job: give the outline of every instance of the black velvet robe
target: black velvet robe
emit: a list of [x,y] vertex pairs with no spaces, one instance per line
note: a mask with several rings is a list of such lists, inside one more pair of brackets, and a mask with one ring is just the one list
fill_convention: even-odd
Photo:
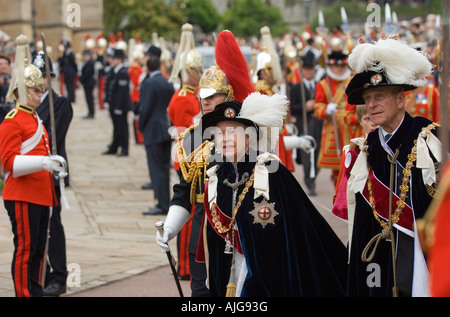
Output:
[[[254,187],[250,187],[237,213],[236,220],[239,231],[239,237],[248,270],[247,276],[240,296],[258,297],[301,296],[341,296],[345,295],[346,265],[346,248],[326,221],[314,206],[290,171],[280,163],[277,171],[269,174],[270,203],[274,203],[274,210],[278,213],[273,219],[273,224],[269,223],[264,227],[255,221],[256,217],[250,213],[255,209],[254,203],[259,203],[263,200],[261,196],[254,200]],[[207,236],[209,256],[209,272],[211,296],[225,296],[227,283],[229,279],[232,255],[224,254],[225,241],[207,224]],[[231,217],[232,199],[232,189],[222,183],[226,177],[233,184],[236,176],[234,166],[230,163],[223,163],[217,170],[218,181],[217,190],[217,205],[223,213]],[[239,178],[246,172],[252,174],[255,163],[242,162],[237,164]],[[238,197],[244,188],[244,184],[238,188]]]
[[[361,260],[363,250],[371,238],[380,233],[382,228],[379,223],[374,217],[372,207],[361,194],[357,193],[350,257],[347,289],[349,296],[392,296],[393,276],[391,243],[383,240],[378,246],[375,256],[370,263],[366,263]],[[411,117],[407,112],[403,121],[398,129],[387,143],[394,153],[399,148],[399,155],[397,159],[395,189],[395,193],[399,196],[403,176],[402,172],[408,161],[408,157],[421,130],[433,122],[421,117]],[[394,232],[397,245],[397,283],[400,290],[400,296],[411,296],[414,267],[414,238],[394,228]],[[368,164],[378,179],[389,188],[390,174],[390,164],[387,158],[387,154],[380,143],[378,129],[368,135],[367,141],[368,147]],[[428,193],[424,184],[421,169],[416,169],[416,161],[412,167],[411,184],[405,202],[413,209],[415,220],[423,217],[432,198]],[[376,199],[380,193],[374,192],[372,196]],[[437,129],[433,129],[433,134],[438,134]],[[394,204],[393,213],[396,206]],[[414,223],[413,219],[409,222]],[[409,229],[414,231],[413,227]]]

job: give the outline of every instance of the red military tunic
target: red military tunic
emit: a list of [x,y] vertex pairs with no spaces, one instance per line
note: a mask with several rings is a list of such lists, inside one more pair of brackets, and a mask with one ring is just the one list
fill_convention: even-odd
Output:
[[336,171],[340,168],[340,157],[338,154],[337,145],[335,137],[335,129],[332,117],[326,115],[326,108],[329,103],[333,103],[337,104],[337,111],[335,115],[339,140],[340,151],[342,152],[342,148],[349,143],[352,138],[363,136],[363,132],[356,118],[356,106],[348,104],[345,92],[345,89],[351,77],[344,81],[338,81],[328,77],[317,83],[316,89],[314,114],[317,119],[324,120],[321,141],[321,147],[318,160],[318,166],[324,168],[329,168]]
[[[197,91],[196,87],[191,86],[183,84],[181,88],[173,95],[171,100],[168,106],[168,113],[171,120],[172,125],[176,127],[177,131],[177,135],[179,135],[185,131],[186,129],[194,124],[194,117],[200,113],[200,106],[199,101],[196,95]],[[179,169],[178,160],[174,164],[175,171]]]
[[405,97],[406,111],[412,116],[421,116],[426,118],[434,122],[439,122],[440,120],[439,98],[438,87],[431,85],[426,85],[417,88],[413,90],[405,92]]
[[[293,172],[295,170],[292,157],[292,150],[286,150],[283,137],[286,136],[290,136],[284,124],[283,128],[280,132],[279,138],[277,155],[280,159],[283,164],[287,167],[289,171]],[[270,96],[274,94],[274,93],[271,89],[269,84],[264,80],[258,80],[255,85],[255,90],[261,93],[261,94],[265,94]]]
[[[37,114],[31,106],[18,105],[8,113],[0,127],[0,156],[4,169],[10,173],[5,182],[3,193],[3,200],[20,201],[31,203],[44,206],[56,206],[56,201],[52,174],[45,170],[21,176],[15,178],[13,174],[13,166],[16,155],[21,155],[21,147],[23,142],[33,137],[38,129]],[[38,144],[30,151],[26,155],[46,156],[50,152],[47,132],[43,126],[43,132]],[[42,124],[40,120],[38,124]]]
[[139,102],[140,93],[139,88],[140,82],[140,78],[143,72],[142,68],[141,67],[138,63],[135,63],[129,67],[129,74],[130,80],[132,84],[132,88],[130,94],[131,100],[134,104],[135,103]]

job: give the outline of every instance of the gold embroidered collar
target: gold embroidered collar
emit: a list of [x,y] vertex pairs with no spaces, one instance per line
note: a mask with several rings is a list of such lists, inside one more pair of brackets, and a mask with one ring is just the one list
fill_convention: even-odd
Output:
[[33,114],[35,112],[35,108],[28,105],[19,104],[19,102],[16,106],[17,109],[18,107],[18,109],[30,114]]
[[195,94],[195,88],[196,87],[185,84],[182,84],[182,89],[184,89],[189,92],[193,94]]

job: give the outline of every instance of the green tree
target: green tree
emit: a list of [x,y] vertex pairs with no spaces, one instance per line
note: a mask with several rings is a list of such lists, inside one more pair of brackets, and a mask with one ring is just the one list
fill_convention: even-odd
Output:
[[266,25],[270,27],[272,36],[279,36],[289,31],[288,27],[281,14],[279,7],[268,5],[266,0],[234,0],[232,6],[223,14],[223,28],[232,31],[237,36],[242,36],[246,37],[253,36],[260,36],[260,28]]
[[204,33],[211,33],[215,31],[218,27],[221,19],[220,15],[210,0],[189,0],[187,4],[188,14],[188,22],[194,25],[200,26]]
[[122,32],[125,39],[134,37],[139,33],[144,41],[149,41],[153,32],[157,32],[161,36],[169,40],[176,39],[179,37],[181,25],[187,22],[187,11],[186,0],[153,0],[149,1],[135,0],[104,0],[104,23],[106,35],[111,32],[115,33]]

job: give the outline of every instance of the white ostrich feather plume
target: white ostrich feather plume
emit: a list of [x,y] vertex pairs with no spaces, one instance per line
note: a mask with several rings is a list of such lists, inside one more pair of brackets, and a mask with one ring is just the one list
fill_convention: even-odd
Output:
[[286,117],[289,102],[285,95],[275,94],[271,96],[265,95],[258,92],[254,92],[247,97],[243,102],[239,117],[248,119],[254,122],[260,127],[275,127],[282,128],[285,115]]
[[257,145],[257,150],[265,152],[276,152],[276,149],[279,138],[280,129],[282,129],[285,116],[286,118],[289,102],[285,95],[275,94],[271,96],[265,95],[258,92],[254,92],[247,97],[243,102],[241,110],[238,117],[245,118],[250,120],[257,124],[260,130],[260,138]]
[[425,54],[420,52],[401,41],[388,38],[379,40],[374,44],[365,43],[357,45],[349,56],[348,61],[349,66],[357,73],[367,71],[384,72],[388,79],[393,84],[407,84],[415,86],[420,86],[426,84],[426,77],[432,72],[432,65]]

